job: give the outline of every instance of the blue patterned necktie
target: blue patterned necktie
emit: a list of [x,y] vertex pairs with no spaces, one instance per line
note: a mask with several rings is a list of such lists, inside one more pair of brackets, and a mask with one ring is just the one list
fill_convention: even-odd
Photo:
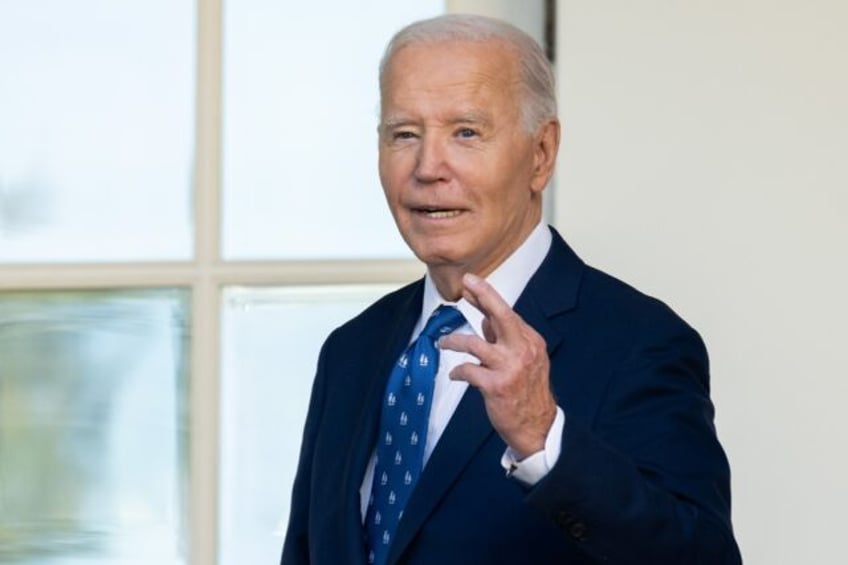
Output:
[[435,344],[439,337],[451,333],[466,322],[463,316],[455,307],[442,305],[433,312],[420,335],[403,353],[391,373],[383,398],[379,434],[376,449],[377,461],[365,523],[368,545],[368,562],[383,565],[386,561],[389,548],[406,504],[422,470],[424,448],[426,443],[429,415],[436,374],[439,366],[439,352]]

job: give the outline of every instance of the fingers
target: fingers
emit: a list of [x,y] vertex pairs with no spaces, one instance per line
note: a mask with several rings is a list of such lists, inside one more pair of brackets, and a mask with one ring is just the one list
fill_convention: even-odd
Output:
[[512,309],[497,292],[486,280],[471,273],[467,273],[463,276],[464,290],[464,296],[476,307],[487,316],[498,318],[512,312]]
[[472,334],[449,334],[439,339],[438,348],[454,351],[468,353],[480,360],[480,364],[469,362],[463,363],[453,368],[449,375],[450,379],[466,381],[472,387],[484,389],[488,387],[494,376],[493,372],[487,366],[493,361],[491,356],[497,352],[489,343]]
[[483,331],[487,341],[493,343],[501,339],[508,340],[515,335],[520,319],[510,306],[487,281],[475,275],[469,273],[463,276],[464,289],[463,297],[476,308],[484,314]]
[[493,379],[492,371],[486,367],[472,363],[464,363],[451,370],[449,377],[451,380],[467,382],[470,386],[482,391],[484,391],[488,389]]
[[[485,340],[474,334],[464,334],[454,333],[443,336],[438,340],[438,348],[469,354],[476,358],[481,366],[498,372],[519,373],[527,369],[539,369],[547,360],[547,353],[545,339],[519,318],[521,326],[518,331],[518,335],[509,344],[505,340],[495,341],[488,336]],[[488,333],[485,328],[486,323],[484,319],[484,333]]]
[[550,388],[549,375],[549,362],[545,340],[535,329],[526,323],[486,280],[467,273],[463,278],[463,297],[483,314],[482,329],[483,337],[473,334],[451,334],[441,337],[438,343],[440,348],[469,354],[479,360],[479,364],[472,362],[463,363],[451,369],[450,376],[452,380],[464,381],[481,393],[489,419],[502,438],[515,452],[524,457],[543,449],[546,436],[556,413],[556,403]]
[[490,367],[502,366],[503,349],[491,346],[520,346],[525,340],[524,334],[526,323],[514,312],[512,308],[486,280],[470,273],[463,276],[464,289],[463,294],[464,298],[484,315],[481,326],[484,340],[472,335],[452,334],[440,338],[439,347],[455,351],[469,353],[479,359],[482,365]]
[[461,334],[453,333],[440,338],[438,342],[438,348],[461,352],[468,353],[480,360],[481,364],[489,366],[498,364],[497,354],[497,350],[488,343],[477,336],[473,334]]

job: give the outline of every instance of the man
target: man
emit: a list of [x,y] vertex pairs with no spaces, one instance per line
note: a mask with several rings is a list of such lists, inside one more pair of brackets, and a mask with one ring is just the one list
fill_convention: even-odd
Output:
[[[388,47],[380,70],[379,175],[392,213],[404,240],[427,266],[426,278],[388,295],[331,334],[320,355],[293,493],[290,521],[282,557],[283,564],[393,563],[448,564],[731,564],[741,562],[730,524],[729,469],[713,428],[706,354],[699,336],[663,304],[582,263],[555,231],[541,223],[541,195],[552,174],[560,137],[551,72],[538,45],[512,26],[480,16],[445,16],[413,24],[398,33]],[[416,397],[425,422],[414,421]]]

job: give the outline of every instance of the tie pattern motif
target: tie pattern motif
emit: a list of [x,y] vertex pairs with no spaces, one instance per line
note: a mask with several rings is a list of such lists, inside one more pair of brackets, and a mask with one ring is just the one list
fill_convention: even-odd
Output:
[[433,312],[420,335],[400,357],[390,375],[382,405],[380,427],[376,449],[377,461],[365,523],[368,545],[368,562],[380,565],[385,563],[391,543],[407,502],[421,472],[434,384],[439,364],[439,351],[435,344],[439,337],[452,332],[465,323],[463,315],[454,307],[442,305]]

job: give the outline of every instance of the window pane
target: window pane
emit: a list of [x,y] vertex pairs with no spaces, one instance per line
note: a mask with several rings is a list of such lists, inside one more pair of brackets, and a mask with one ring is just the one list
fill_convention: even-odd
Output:
[[364,307],[394,288],[382,285],[263,289],[232,288],[225,290],[223,298],[223,366],[221,402],[220,565],[240,565],[244,563],[276,563],[279,559],[289,511],[290,494],[298,457],[302,432],[318,354],[322,343],[331,330],[361,311]]
[[233,259],[272,258],[388,258],[411,256],[396,230],[385,203],[377,174],[377,127],[378,105],[377,66],[386,42],[397,29],[414,20],[444,12],[444,1],[433,0],[406,2],[383,0],[285,3],[268,0],[249,0],[225,3],[223,180],[224,186],[224,257]]
[[29,262],[178,259],[190,257],[191,241],[190,187],[192,176],[195,33],[194,1],[134,0],[111,2],[95,0],[0,1],[0,262]]
[[17,565],[178,564],[186,563],[187,393],[187,293],[176,291],[101,292],[0,293],[0,563]]

